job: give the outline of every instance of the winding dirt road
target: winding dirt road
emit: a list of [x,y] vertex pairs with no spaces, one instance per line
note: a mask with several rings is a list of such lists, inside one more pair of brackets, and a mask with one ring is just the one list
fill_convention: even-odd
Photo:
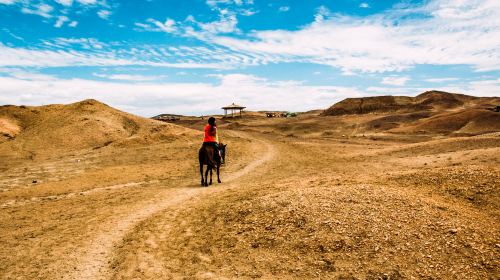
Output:
[[[200,199],[208,193],[213,192],[213,187],[206,188],[194,187],[187,185],[171,189],[156,196],[153,201],[148,202],[148,204],[130,209],[130,212],[121,214],[105,224],[100,231],[95,233],[95,237],[86,245],[75,252],[74,257],[77,260],[75,264],[69,265],[74,267],[71,272],[63,276],[63,279],[109,279],[112,274],[109,266],[111,262],[114,249],[118,247],[123,240],[127,233],[141,222],[168,208],[171,208],[193,199]],[[213,185],[217,188],[232,189],[238,187],[238,179],[244,176],[265,163],[273,159],[276,153],[276,150],[271,142],[261,138],[257,139],[244,132],[231,131],[229,133],[236,137],[252,139],[253,143],[253,148],[263,152],[259,157],[250,162],[243,168],[237,171],[227,175],[223,174],[224,183],[221,185]]]

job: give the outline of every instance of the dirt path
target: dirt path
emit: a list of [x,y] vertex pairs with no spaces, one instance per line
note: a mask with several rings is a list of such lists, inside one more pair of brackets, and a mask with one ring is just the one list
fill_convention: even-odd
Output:
[[[201,196],[210,192],[212,188],[203,188],[188,186],[181,187],[167,190],[160,194],[147,204],[139,206],[133,209],[128,213],[116,216],[114,220],[104,225],[100,231],[95,234],[95,238],[75,253],[76,261],[71,272],[63,276],[63,279],[108,279],[110,276],[109,266],[114,249],[119,245],[127,233],[142,221],[161,211],[189,200]],[[247,164],[244,168],[225,177],[223,186],[233,188],[237,186],[235,180],[247,174],[256,168],[273,159],[277,151],[270,142],[263,139],[256,139],[251,137],[247,134],[242,132],[231,131],[232,134],[238,137],[249,139],[258,143],[259,150],[265,151],[260,157]]]

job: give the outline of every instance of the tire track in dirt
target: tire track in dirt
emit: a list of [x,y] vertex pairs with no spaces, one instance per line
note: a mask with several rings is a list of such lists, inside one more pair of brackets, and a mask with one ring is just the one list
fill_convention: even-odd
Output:
[[[108,279],[111,274],[109,266],[114,248],[119,245],[127,233],[131,230],[139,223],[159,212],[206,193],[210,191],[210,188],[196,188],[184,186],[183,187],[172,189],[160,194],[154,200],[146,205],[140,206],[126,214],[118,216],[115,220],[108,223],[97,233],[95,238],[86,246],[74,254],[73,258],[77,261],[69,268],[72,271],[62,276],[62,279]],[[227,176],[224,182],[229,183],[241,177],[246,175],[253,170],[274,158],[276,151],[275,147],[268,141],[261,138],[251,137],[248,133],[233,131],[227,131],[238,137],[250,139],[260,143],[259,147],[266,147],[266,152],[259,158],[252,161],[242,169]]]

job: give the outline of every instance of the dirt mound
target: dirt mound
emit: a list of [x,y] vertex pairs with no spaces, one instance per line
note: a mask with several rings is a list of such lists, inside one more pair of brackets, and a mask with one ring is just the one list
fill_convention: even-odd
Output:
[[140,141],[169,140],[179,134],[188,133],[189,129],[179,127],[174,125],[135,116],[115,109],[95,100],[85,100],[77,103],[65,105],[51,105],[36,107],[7,105],[0,107],[0,131],[4,137],[0,139],[0,151],[5,154],[20,153],[38,154],[56,150],[67,151],[91,148],[95,149],[112,144],[122,144]]
[[426,105],[430,106],[435,109],[438,108],[442,109],[453,108],[464,105],[464,104],[474,100],[479,99],[477,97],[469,96],[461,94],[451,93],[439,91],[428,91],[418,95],[414,98],[414,102],[422,105]]
[[395,96],[379,96],[375,97],[353,98],[348,98],[336,104],[324,111],[321,115],[326,116],[331,116],[353,114],[362,114],[374,112],[390,112],[411,109],[427,109],[427,107],[422,107],[414,108],[413,100],[411,97]]
[[420,170],[412,173],[395,176],[390,179],[399,185],[417,188],[427,188],[436,193],[443,195],[455,197],[482,209],[494,213],[500,209],[500,189],[495,187],[500,178],[500,174],[497,170],[468,165],[469,166],[461,166],[445,167]]
[[463,106],[476,106],[483,103],[490,104],[495,102],[496,98],[481,98],[460,94],[437,91],[427,91],[415,97],[397,96],[382,96],[358,98],[348,98],[340,102],[335,104],[323,112],[321,116],[330,116],[356,114],[363,114],[375,112],[387,113],[396,111],[411,112],[426,110],[436,110],[451,109]]
[[456,112],[450,112],[441,114],[428,118],[409,126],[400,128],[392,129],[391,132],[418,133],[462,134],[473,135],[481,134],[500,131],[500,115],[499,113],[483,109],[466,109]]

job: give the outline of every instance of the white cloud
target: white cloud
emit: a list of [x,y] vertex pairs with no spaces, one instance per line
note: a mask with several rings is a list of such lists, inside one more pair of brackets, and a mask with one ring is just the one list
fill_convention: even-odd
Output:
[[37,81],[49,81],[56,80],[56,78],[52,76],[38,73],[30,71],[26,71],[22,69],[14,68],[0,68],[0,73],[20,80]]
[[153,32],[160,32],[173,33],[177,31],[176,22],[173,20],[169,18],[168,17],[164,23],[154,19],[150,18],[146,19],[147,23],[135,23],[135,26],[139,28],[142,30]]
[[281,12],[287,12],[291,9],[290,8],[289,6],[282,6],[278,8],[278,11]]
[[45,18],[49,18],[53,16],[50,14],[54,9],[53,7],[44,3],[39,3],[41,4],[38,4],[33,7],[23,7],[20,11],[26,14],[32,14],[40,16]]
[[97,2],[97,0],[76,0],[80,3],[84,5],[95,5]]
[[[100,9],[97,13],[98,16],[106,20],[112,12],[108,10],[111,6],[104,0],[55,0],[51,1],[45,0],[39,0],[35,1],[29,0],[0,0],[0,4],[5,4],[9,5],[17,3],[16,7],[19,8],[22,13],[27,14],[37,15],[47,19],[55,18],[54,27],[59,28],[65,23],[60,21],[63,17],[67,16],[71,9],[74,9],[76,13],[82,13],[96,9]],[[80,5],[74,5],[75,1]],[[77,26],[73,24],[71,27]],[[45,22],[49,22],[46,19]]]
[[243,9],[239,11],[239,15],[240,14],[244,16],[251,16],[257,13],[259,11],[257,11],[253,9]]
[[222,5],[234,5],[238,6],[247,5],[251,5],[253,4],[253,0],[207,0],[206,3],[209,6],[213,8],[215,8]]
[[111,80],[112,80],[132,81],[137,82],[152,81],[161,79],[167,77],[163,75],[161,76],[147,76],[141,75],[121,74],[114,74],[110,75],[106,74],[93,73],[94,76]]
[[221,13],[218,21],[215,21],[207,23],[198,23],[199,27],[210,34],[229,33],[230,33],[234,32],[238,30],[236,26],[237,26],[238,21],[237,20],[236,15],[233,14]]
[[394,9],[383,15],[376,15],[362,18],[334,15],[325,7],[319,8],[314,22],[296,31],[280,30],[258,31],[247,34],[243,39],[226,36],[197,37],[210,43],[230,48],[230,49],[258,57],[265,57],[267,61],[276,63],[294,61],[308,62],[336,67],[347,73],[355,71],[364,72],[386,72],[407,70],[418,64],[447,65],[470,65],[477,71],[500,70],[500,26],[500,1],[492,0],[473,1],[453,0],[437,0],[420,7]]
[[361,2],[363,3],[360,3],[359,7],[362,8],[368,8],[371,6],[367,3],[365,2]]
[[391,76],[387,77],[383,77],[382,81],[381,82],[382,84],[398,86],[404,86],[409,79],[410,81],[410,78],[408,77],[404,77]]
[[182,22],[176,22],[169,18],[163,23],[157,20],[151,18],[147,19],[145,23],[136,22],[135,25],[138,31],[162,32],[178,34],[185,36],[199,38],[197,39],[209,38],[216,34],[233,33],[240,32],[237,27],[238,21],[235,13],[225,9],[219,9],[219,19],[211,22],[200,22],[195,19],[194,16],[190,15]]
[[10,5],[15,3],[19,1],[17,0],[0,0],[0,4]]
[[56,46],[64,48],[77,46],[82,48],[85,49],[94,49],[98,50],[102,49],[106,46],[109,46],[95,38],[57,38],[53,40],[53,41]]
[[148,20],[148,21],[154,24],[159,30],[169,33],[176,32],[175,21],[169,18],[168,17],[164,23],[151,19]]
[[58,28],[62,27],[64,23],[69,21],[69,18],[65,16],[59,16],[58,19],[54,25],[54,27]]
[[429,78],[431,79],[427,79],[424,81],[435,83],[440,83],[445,82],[456,81],[460,79],[456,78]]
[[[45,75],[13,69],[0,70],[3,73],[7,73],[10,77],[0,77],[0,104],[37,105],[52,103],[68,103],[90,98],[97,99],[117,108],[143,116],[153,116],[161,113],[202,114],[223,113],[219,108],[231,102],[241,103],[250,110],[278,110],[301,111],[325,108],[345,98],[384,94],[413,96],[429,89],[425,88],[417,88],[371,87],[362,90],[351,87],[317,86],[305,85],[299,81],[270,81],[264,78],[251,75],[237,74],[220,75],[222,74],[209,75],[219,82],[214,84],[208,83],[165,83],[148,81],[144,83],[140,81],[126,82],[100,81],[80,79],[61,79]],[[460,87],[445,87],[434,89],[482,96],[497,96],[500,91],[500,79],[474,81]],[[117,80],[125,80],[125,76],[116,76]],[[114,75],[104,75],[104,78],[110,78]]]
[[[141,51],[132,49],[125,52],[125,55],[120,56],[114,51],[99,50],[103,48],[102,42],[91,39],[58,38],[55,43],[47,42],[47,44],[56,47],[63,47],[63,49],[47,50],[43,50],[20,48],[13,48],[0,44],[0,67],[44,67],[87,66],[114,66],[137,65],[144,65],[156,67],[163,67],[192,69],[196,68],[213,69],[226,69],[229,67],[223,62],[214,63],[206,62],[197,62],[188,59],[184,61],[169,61],[161,54],[156,55],[151,54],[150,57],[140,57],[145,54]],[[65,50],[64,47],[71,44],[79,44],[84,48],[89,48],[88,51]]]
[[0,77],[0,103],[7,104],[16,104],[37,105],[51,103],[65,103],[74,102],[88,98],[94,98],[126,111],[145,116],[150,116],[162,113],[197,114],[218,113],[223,113],[219,108],[233,101],[248,106],[250,110],[285,110],[298,111],[321,108],[325,108],[338,101],[347,97],[361,96],[356,89],[345,87],[317,86],[305,86],[293,81],[271,82],[258,77],[238,74],[219,76],[220,83],[216,85],[205,83],[121,83],[76,79],[64,80],[60,79],[48,81],[42,80],[30,81],[7,77]]
[[68,26],[71,27],[75,27],[79,24],[78,23],[77,21],[73,21],[69,23]]
[[112,13],[108,10],[99,10],[97,13],[98,16],[103,19],[107,20],[111,14]]
[[68,7],[72,5],[73,4],[73,0],[54,0],[58,3],[64,6],[67,6]]
[[323,22],[325,19],[326,18],[330,16],[331,14],[330,10],[325,6],[320,6],[317,10],[317,12],[315,16],[315,22],[320,23],[318,22]]

